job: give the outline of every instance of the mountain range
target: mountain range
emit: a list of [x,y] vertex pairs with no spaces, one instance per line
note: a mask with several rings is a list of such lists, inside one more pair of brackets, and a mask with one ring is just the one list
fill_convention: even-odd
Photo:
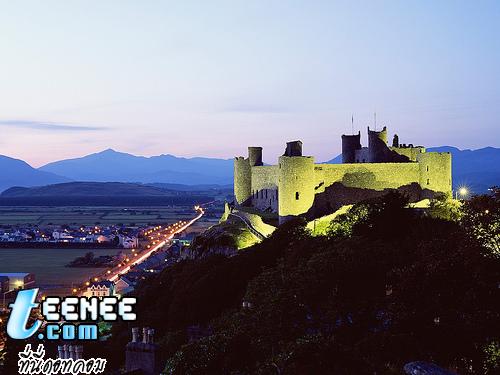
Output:
[[[79,158],[69,159],[53,162],[36,169],[32,167],[24,161],[0,155],[0,191],[16,186],[27,187],[40,186],[75,181],[98,182],[129,182],[145,184],[155,184],[159,187],[166,184],[179,187],[190,185],[203,185],[207,186],[231,185],[233,178],[233,159],[222,159],[198,157],[190,158],[177,157],[173,155],[162,155],[149,157],[137,156],[108,149],[104,151]],[[454,186],[468,186],[474,192],[484,192],[493,185],[500,185],[500,148],[488,147],[475,150],[460,150],[455,147],[444,146],[427,149],[428,151],[451,152],[453,156],[452,162]],[[327,162],[330,163],[341,163],[340,155]],[[188,187],[180,190],[189,190]]]
[[66,177],[74,181],[119,182],[165,183],[173,183],[190,185],[207,184],[232,184],[233,164],[232,159],[219,159],[198,157],[190,158],[184,158],[171,155],[162,155],[149,157],[137,156],[108,149],[104,151],[79,158],[57,161],[43,166],[38,170]]
[[13,186],[37,186],[60,183],[67,182],[71,180],[71,179],[45,171],[35,169],[25,162],[24,161],[0,155],[0,192]]

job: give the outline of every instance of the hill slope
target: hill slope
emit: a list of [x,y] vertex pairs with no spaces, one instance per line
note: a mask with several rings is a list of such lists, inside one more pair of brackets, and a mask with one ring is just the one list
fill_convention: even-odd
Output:
[[158,206],[181,205],[190,205],[203,203],[213,200],[213,195],[219,192],[215,190],[170,190],[160,187],[129,183],[113,182],[71,182],[38,187],[13,187],[0,194],[0,206],[138,206]]
[[170,183],[194,185],[199,184],[232,184],[233,164],[231,159],[191,158],[181,158],[170,155],[164,155],[149,157],[137,156],[108,149],[104,151],[79,158],[58,161],[42,166],[39,170],[60,174],[75,180],[86,181],[99,181],[106,182],[110,181],[125,182],[160,183]]
[[173,194],[167,190],[156,187],[129,183],[109,182],[105,183],[99,182],[71,182],[38,187],[13,187],[0,194],[1,198],[26,197],[52,197],[63,196],[67,197],[76,196],[124,196],[128,197],[137,196],[169,196]]
[[[229,258],[215,256],[180,262],[143,281],[133,293],[137,300],[137,325],[155,328],[155,340],[163,344],[158,352],[167,374],[375,374],[401,374],[404,364],[417,359],[431,361],[442,367],[456,369],[456,373],[466,373],[465,367],[478,370],[469,373],[489,373],[484,349],[500,338],[495,328],[500,322],[497,306],[499,259],[484,256],[485,249],[468,237],[468,227],[457,223],[420,215],[418,211],[405,209],[405,201],[395,196],[389,196],[356,206],[351,213],[338,219],[330,237],[311,237],[300,221],[290,221],[279,227],[268,239]],[[105,352],[111,369],[124,363],[124,347],[130,340],[130,326],[124,321],[113,326],[113,333],[105,348],[96,345],[96,355]],[[498,212],[499,204],[488,201],[492,211]],[[472,211],[469,217],[475,218],[478,211]]]
[[3,171],[0,175],[0,191],[13,186],[24,186],[28,187],[58,183],[70,181],[71,179],[57,175],[48,171],[41,171],[31,167],[31,166],[24,161],[0,155],[0,171]]

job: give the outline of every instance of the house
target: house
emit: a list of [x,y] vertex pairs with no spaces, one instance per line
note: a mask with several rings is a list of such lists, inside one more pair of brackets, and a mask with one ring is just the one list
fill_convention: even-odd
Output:
[[130,292],[134,290],[135,282],[131,280],[130,280],[125,276],[123,276],[115,282],[115,293],[122,295]]
[[119,245],[126,249],[128,249],[137,248],[139,244],[138,242],[138,238],[136,237],[130,237],[123,235],[119,235]]
[[3,304],[4,309],[9,303],[13,301],[17,294],[19,290],[31,288],[35,287],[35,275],[30,273],[0,273],[0,286],[1,296]]
[[56,242],[72,242],[74,239],[74,237],[68,233],[64,231],[53,231],[52,236]]
[[[33,288],[35,285],[35,275],[31,273],[0,273],[0,278],[8,277],[8,290],[10,291],[14,290],[23,289]],[[2,284],[3,286],[3,281]]]
[[10,290],[9,287],[9,278],[6,276],[0,276],[0,294],[8,292]]
[[106,243],[111,242],[111,238],[107,236],[103,235],[99,235],[97,238],[97,242],[100,243]]
[[156,269],[162,269],[167,266],[168,254],[165,252],[162,252],[152,255],[145,260],[141,263],[137,265],[137,269],[139,269],[148,272],[152,272]]
[[115,293],[114,289],[114,285],[111,281],[103,280],[105,281],[95,282],[91,284],[87,287],[87,291],[83,294],[87,297],[102,297],[113,296]]

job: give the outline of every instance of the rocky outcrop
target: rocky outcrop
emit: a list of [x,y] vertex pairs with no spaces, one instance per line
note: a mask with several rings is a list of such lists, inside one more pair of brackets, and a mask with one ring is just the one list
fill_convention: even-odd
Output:
[[239,250],[249,247],[261,241],[249,229],[244,222],[236,218],[229,216],[225,221],[213,226],[200,235],[196,237],[191,246],[182,249],[181,254],[181,259],[197,259],[215,255],[232,256],[236,255]]

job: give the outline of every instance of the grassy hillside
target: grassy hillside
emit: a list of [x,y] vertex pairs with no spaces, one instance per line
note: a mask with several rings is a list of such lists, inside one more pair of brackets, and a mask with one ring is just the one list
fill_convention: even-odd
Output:
[[[460,222],[443,219],[451,217],[442,206],[433,209],[430,217],[405,208],[402,197],[391,196],[354,206],[350,214],[337,218],[325,237],[311,237],[300,220],[282,226],[268,239],[230,258],[216,256],[180,263],[145,281],[134,294],[138,297],[138,322],[133,325],[155,327],[162,360],[169,374],[399,374],[405,362],[417,360],[431,361],[462,374],[492,374],[499,369],[500,337],[496,328],[500,325],[500,314],[498,310],[500,262],[498,257],[500,198],[477,198],[462,208]],[[130,338],[129,325],[117,324],[113,330],[113,337],[106,347],[111,366],[120,366],[124,360],[124,346]],[[205,338],[189,342],[188,327],[202,327]],[[251,303],[250,307],[242,308],[242,301]]]
[[202,191],[176,191],[154,186],[138,184],[114,182],[71,182],[30,188],[20,187],[13,187],[0,194],[0,206],[157,206],[180,205],[191,205],[209,202],[220,192],[213,189]]
[[0,196],[4,198],[23,197],[32,197],[83,196],[163,196],[176,195],[172,192],[158,187],[130,183],[108,182],[72,182],[43,186],[33,187],[29,188],[23,187],[13,187],[3,192]]

